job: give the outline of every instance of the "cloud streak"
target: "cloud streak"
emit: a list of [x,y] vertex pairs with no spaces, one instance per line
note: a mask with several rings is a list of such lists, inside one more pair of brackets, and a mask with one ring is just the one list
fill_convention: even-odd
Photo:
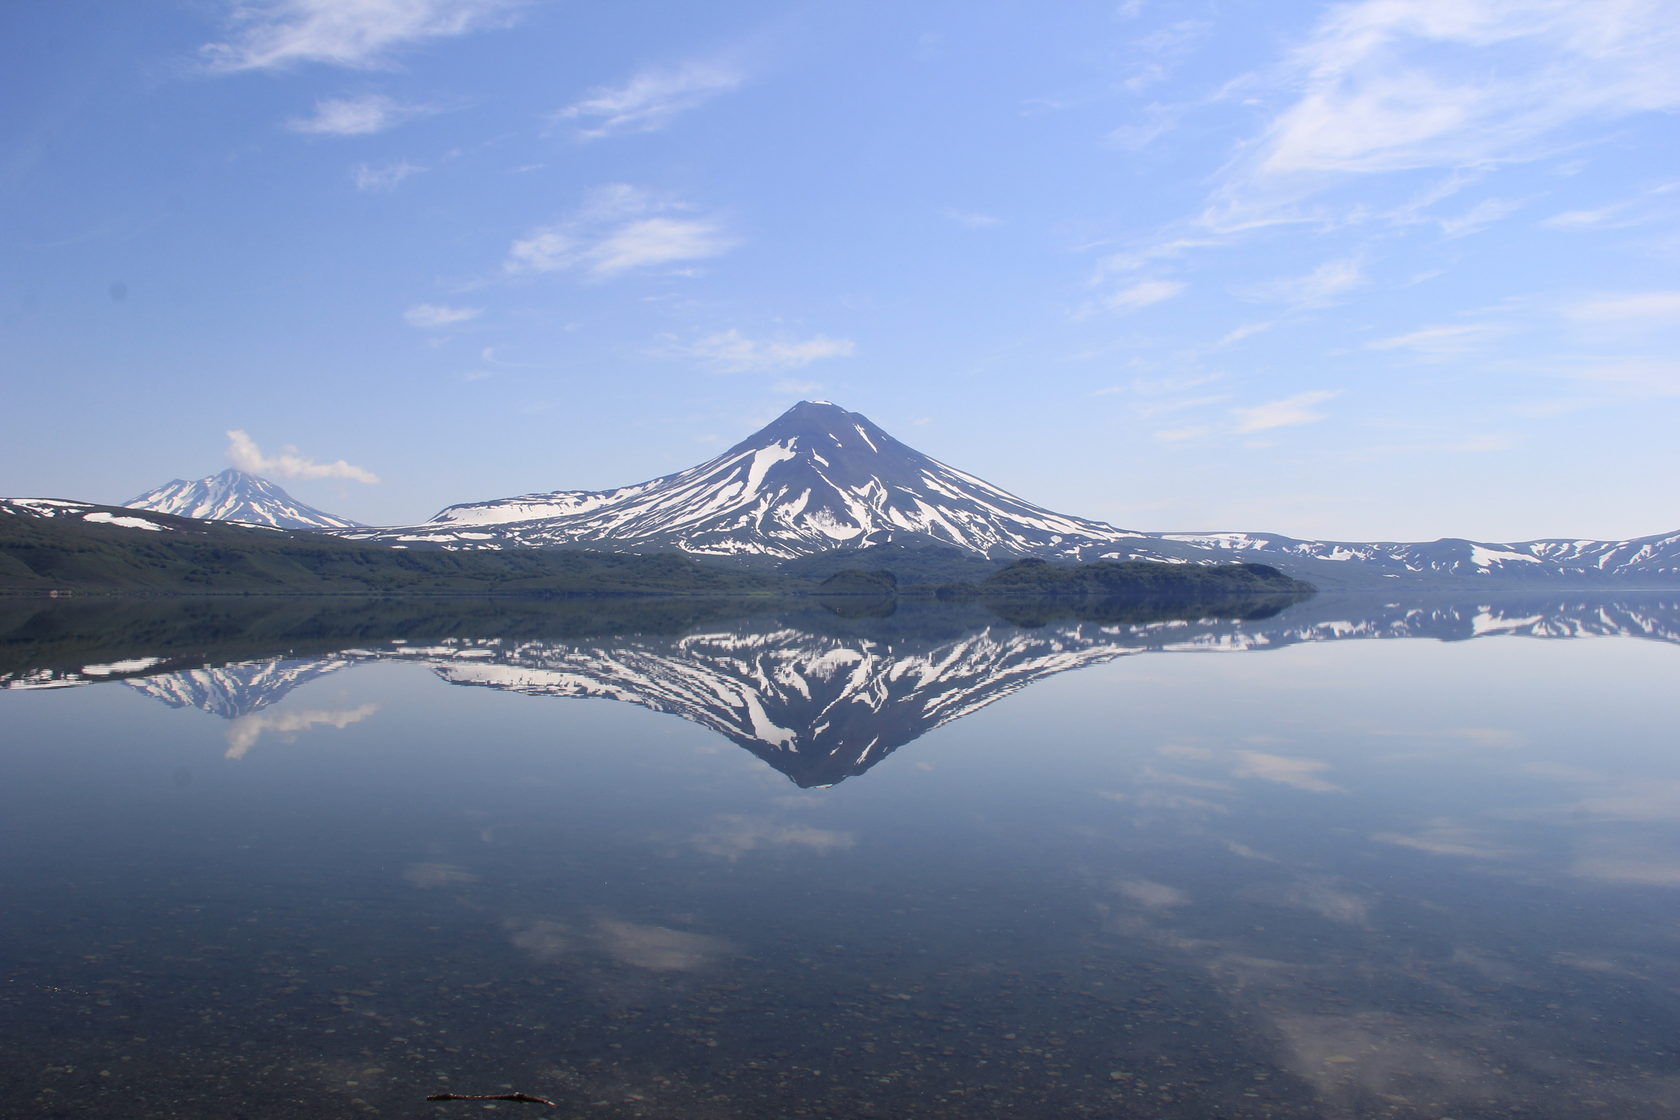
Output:
[[1116,311],[1135,311],[1177,297],[1185,291],[1186,283],[1174,280],[1145,280],[1129,286],[1111,294],[1105,301],[1106,306]]
[[1680,106],[1680,32],[1661,0],[1631,0],[1589,5],[1542,0],[1364,0],[1330,7],[1315,29],[1262,84],[1289,97],[1247,152],[1234,162],[1208,216],[1213,224],[1235,229],[1249,223],[1301,217],[1276,210],[1351,177],[1531,161],[1557,150],[1561,131],[1574,124]]
[[359,97],[317,100],[311,117],[289,119],[285,125],[290,131],[307,134],[343,136],[369,135],[383,131],[415,116],[431,111],[427,106],[405,105],[383,94],[368,94]]
[[1316,390],[1301,393],[1285,398],[1250,407],[1240,407],[1230,410],[1237,421],[1236,433],[1246,433],[1314,423],[1327,418],[1325,413],[1317,411],[1316,407],[1339,394],[1334,390]]
[[675,68],[643,70],[618,87],[596,87],[583,99],[558,111],[557,118],[578,122],[580,139],[591,140],[631,133],[656,131],[667,126],[675,117],[739,86],[745,78],[739,70],[722,64],[698,62]]
[[409,325],[422,329],[435,329],[469,321],[482,313],[483,308],[456,307],[428,304],[418,304],[405,310],[403,317]]
[[409,177],[425,170],[422,166],[405,161],[396,162],[376,167],[366,163],[358,163],[351,168],[352,181],[359,191],[387,191],[393,189]]
[[398,51],[431,40],[456,37],[479,30],[508,24],[517,5],[513,0],[246,0],[234,6],[227,40],[204,45],[199,51],[211,71],[223,73],[286,68],[306,62],[361,69],[384,65]]
[[626,184],[613,184],[596,190],[580,210],[556,223],[534,229],[511,246],[503,268],[511,273],[582,271],[598,279],[608,279],[632,271],[703,260],[725,254],[738,243],[716,219],[689,215],[687,206]]
[[856,347],[851,340],[830,338],[821,334],[802,341],[783,339],[752,339],[732,329],[703,337],[679,348],[680,354],[698,359],[710,370],[721,373],[773,373],[799,368],[821,359],[850,356]]
[[298,453],[295,447],[287,446],[276,456],[265,456],[251,437],[243,430],[234,429],[225,433],[230,441],[226,453],[229,460],[236,468],[250,473],[283,478],[321,479],[336,478],[371,484],[379,483],[379,478],[371,472],[340,459],[331,463],[319,463]]

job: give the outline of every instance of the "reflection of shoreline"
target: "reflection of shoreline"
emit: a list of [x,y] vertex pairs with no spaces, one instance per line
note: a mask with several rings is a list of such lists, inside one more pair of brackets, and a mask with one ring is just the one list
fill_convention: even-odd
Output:
[[[810,608],[663,633],[646,630],[626,634],[610,620],[593,635],[569,614],[565,637],[511,634],[350,642],[319,658],[280,657],[156,673],[156,656],[108,657],[70,672],[24,671],[0,679],[8,688],[41,688],[116,679],[172,707],[195,707],[237,722],[229,732],[229,757],[241,757],[265,731],[295,733],[317,725],[345,726],[370,712],[301,712],[260,719],[254,715],[305,683],[359,661],[420,661],[449,683],[552,697],[612,699],[683,717],[741,745],[801,786],[825,786],[865,772],[900,746],[1050,675],[1148,652],[1244,652],[1326,641],[1420,639],[1455,641],[1498,636],[1562,639],[1617,635],[1680,643],[1680,607],[1672,601],[1494,601],[1404,604],[1335,597],[1310,600],[1266,617],[1133,621],[1058,621],[1018,626],[973,608],[940,609],[924,606],[877,620],[845,619]],[[462,620],[454,632],[483,633]],[[1250,765],[1264,769],[1268,756],[1256,754]]]

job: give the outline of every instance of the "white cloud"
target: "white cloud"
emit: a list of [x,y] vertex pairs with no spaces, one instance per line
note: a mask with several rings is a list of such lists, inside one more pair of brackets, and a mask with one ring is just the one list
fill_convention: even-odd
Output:
[[311,134],[346,136],[371,134],[383,131],[417,115],[430,111],[428,107],[420,105],[405,105],[383,94],[368,94],[357,97],[319,100],[315,103],[314,114],[306,118],[292,118],[285,123],[290,131]]
[[[1584,117],[1667,108],[1680,104],[1680,71],[1675,65],[1680,33],[1664,0],[1606,0],[1593,4],[1560,3],[1556,0],[1364,0],[1331,8],[1312,39],[1297,52],[1293,67],[1304,81],[1301,97],[1274,122],[1260,165],[1267,174],[1307,171],[1389,171],[1524,158],[1532,141],[1556,127]],[[1469,51],[1470,65],[1454,68]]]
[[1213,434],[1213,429],[1206,426],[1191,426],[1180,428],[1159,430],[1154,433],[1154,438],[1161,442],[1182,442],[1195,440],[1207,437]]
[[1664,183],[1644,190],[1632,197],[1597,208],[1566,211],[1551,216],[1537,223],[1542,227],[1562,231],[1579,231],[1627,228],[1670,216],[1673,210],[1668,197],[1680,189],[1680,183]]
[[1325,419],[1327,415],[1314,408],[1338,395],[1338,390],[1314,390],[1255,406],[1230,410],[1237,420],[1236,432],[1245,433],[1313,423]]
[[1593,210],[1577,210],[1561,212],[1541,220],[1538,224],[1545,228],[1567,231],[1612,228],[1620,224],[1616,219],[1624,208],[1621,204]]
[[396,162],[377,167],[366,163],[358,163],[351,168],[352,180],[358,190],[366,191],[379,190],[391,190],[409,177],[425,170],[424,167],[404,161]]
[[1458,356],[1484,349],[1487,343],[1507,333],[1508,328],[1493,322],[1429,327],[1367,343],[1367,348],[1379,350],[1404,350],[1428,359],[1441,359]]
[[692,63],[678,68],[645,70],[637,74],[622,86],[593,88],[585,98],[558,112],[559,118],[580,121],[580,136],[587,140],[629,133],[654,131],[665,127],[674,117],[740,85],[744,79],[738,69],[715,63]]
[[983,229],[996,227],[1002,224],[1001,219],[993,215],[981,212],[952,209],[942,211],[943,216],[956,223],[970,229]]
[[1438,219],[1443,232],[1450,237],[1465,236],[1485,228],[1515,212],[1522,204],[1516,200],[1497,198],[1487,198],[1471,207],[1468,211],[1454,217]]
[[625,184],[614,184],[597,190],[579,211],[557,223],[534,230],[511,246],[505,267],[508,272],[547,272],[580,269],[600,279],[637,269],[707,259],[725,253],[738,243],[715,219],[668,215],[685,211],[686,207]]
[[1312,33],[1274,71],[1231,84],[1230,91],[1263,105],[1269,97],[1283,100],[1264,129],[1231,163],[1202,220],[1226,232],[1283,221],[1325,220],[1325,213],[1299,210],[1302,201],[1352,179],[1433,169],[1485,169],[1545,157],[1571,141],[1566,128],[1680,106],[1680,29],[1666,0],[1609,0],[1588,4],[1554,0],[1359,0],[1328,7]]
[[1657,397],[1680,396],[1680,361],[1660,358],[1628,358],[1586,359],[1556,367],[1550,371],[1560,376],[1592,384],[1624,397]]
[[1103,302],[1111,309],[1125,311],[1135,310],[1168,300],[1181,294],[1187,286],[1184,282],[1173,280],[1149,280],[1136,283],[1111,294]]
[[236,429],[226,432],[230,442],[226,453],[230,462],[239,469],[251,473],[284,478],[324,479],[341,478],[375,485],[381,480],[371,472],[340,459],[332,463],[323,464],[301,455],[291,446],[283,447],[281,453],[272,457],[265,456],[257,445],[245,431]]
[[1275,321],[1258,321],[1238,326],[1223,336],[1213,346],[1217,348],[1232,345],[1249,337],[1268,331],[1277,325]]
[[403,316],[408,325],[423,329],[439,328],[470,320],[482,313],[482,308],[453,307],[444,305],[418,304],[406,310]]
[[1642,321],[1660,325],[1680,325],[1680,291],[1661,291],[1600,297],[1580,302],[1566,308],[1565,312],[1572,319],[1583,322],[1598,323],[1629,323]]
[[659,217],[652,217],[628,223],[610,232],[600,239],[590,251],[591,270],[602,276],[655,265],[708,258],[724,253],[733,243],[713,222],[702,220]]
[[428,40],[455,37],[488,27],[507,25],[517,0],[240,0],[232,6],[228,40],[204,45],[200,50],[211,69],[220,72],[272,69],[310,62],[354,68],[380,66],[396,51]]
[[752,339],[732,329],[701,338],[679,348],[678,353],[698,359],[711,370],[722,373],[771,373],[799,368],[821,359],[850,356],[856,347],[851,340],[835,339],[820,335],[801,341],[785,339]]
[[1304,276],[1282,278],[1248,287],[1241,293],[1247,298],[1263,302],[1284,303],[1299,307],[1320,307],[1333,302],[1342,295],[1366,282],[1361,263],[1352,258],[1328,261]]

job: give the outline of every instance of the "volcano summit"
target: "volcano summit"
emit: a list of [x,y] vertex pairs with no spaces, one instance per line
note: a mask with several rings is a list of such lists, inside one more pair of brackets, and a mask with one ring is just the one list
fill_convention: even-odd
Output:
[[903,444],[863,416],[823,401],[804,401],[714,459],[675,474],[604,492],[562,491],[450,506],[420,526],[340,533],[356,539],[423,543],[460,548],[579,545],[628,551],[678,550],[699,555],[789,558],[841,548],[922,539],[998,557],[1029,555],[1075,558],[1160,559],[1177,555],[1172,545],[1102,523],[1044,509]]

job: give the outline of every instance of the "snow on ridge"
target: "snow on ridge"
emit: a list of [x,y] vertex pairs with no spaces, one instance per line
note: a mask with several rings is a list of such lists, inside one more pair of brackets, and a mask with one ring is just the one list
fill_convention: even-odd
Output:
[[168,531],[168,526],[143,518],[117,515],[106,511],[94,511],[83,514],[83,521],[116,525],[122,527],[153,531]]

